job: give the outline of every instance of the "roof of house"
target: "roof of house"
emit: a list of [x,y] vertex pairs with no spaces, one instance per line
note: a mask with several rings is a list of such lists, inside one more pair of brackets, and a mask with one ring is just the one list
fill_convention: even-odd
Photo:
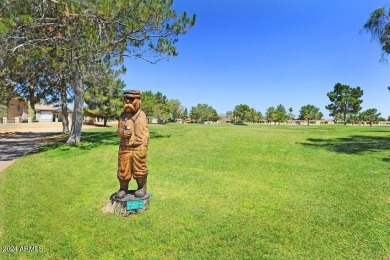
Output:
[[34,109],[36,111],[52,111],[54,110],[54,106],[53,105],[49,105],[35,104]]
[[[57,112],[62,112],[62,108],[60,107],[54,107],[54,111]],[[73,111],[72,110],[68,108],[68,113],[72,113]]]

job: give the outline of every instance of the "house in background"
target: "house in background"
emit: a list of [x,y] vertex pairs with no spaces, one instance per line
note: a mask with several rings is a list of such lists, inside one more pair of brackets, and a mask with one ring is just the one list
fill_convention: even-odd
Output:
[[[35,120],[39,122],[61,122],[63,118],[62,108],[60,107],[55,107],[52,105],[46,105],[36,104],[34,108],[35,112]],[[72,117],[72,112],[73,111],[68,108],[68,120],[70,121]]]
[[[58,122],[62,121],[63,115],[61,107],[55,107],[52,105],[48,105],[36,104],[33,110],[30,105],[30,102],[26,102],[21,98],[13,98],[9,100],[8,105],[0,104],[0,123],[4,124],[11,123],[44,122]],[[70,122],[72,115],[72,110],[68,109],[68,117]]]
[[29,104],[26,102],[21,98],[14,98],[8,101],[8,107],[4,105],[2,105],[1,110],[1,117],[2,121],[6,121],[2,123],[8,123],[6,122],[12,123],[27,122],[28,120],[28,110]]
[[[49,105],[35,104],[34,109],[30,107],[30,102],[26,102],[21,98],[13,98],[8,101],[8,104],[0,104],[0,123],[4,124],[11,123],[16,123],[39,122],[58,122],[62,121],[63,115],[61,107],[54,107],[53,105]],[[72,115],[72,110],[68,109],[68,115],[69,121],[71,121]]]
[[230,116],[224,114],[220,114],[219,117],[219,121],[218,119],[217,123],[231,123],[231,119]]
[[54,120],[53,114],[54,108],[54,106],[52,105],[46,105],[36,104],[34,107],[35,114],[34,119],[36,119],[32,121],[45,122],[53,122]]
[[[53,122],[60,122],[62,121],[64,116],[62,110],[62,108],[60,107],[55,107],[53,111]],[[73,112],[72,110],[68,108],[68,121],[71,122]]]

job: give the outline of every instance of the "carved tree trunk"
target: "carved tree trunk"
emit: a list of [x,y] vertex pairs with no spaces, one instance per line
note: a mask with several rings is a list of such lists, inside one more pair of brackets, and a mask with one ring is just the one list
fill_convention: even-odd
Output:
[[73,72],[74,80],[73,88],[74,94],[74,107],[72,119],[72,124],[71,128],[70,135],[66,143],[68,145],[75,145],[81,141],[81,133],[83,121],[83,95],[84,93],[81,69],[78,63],[76,61],[76,65]]

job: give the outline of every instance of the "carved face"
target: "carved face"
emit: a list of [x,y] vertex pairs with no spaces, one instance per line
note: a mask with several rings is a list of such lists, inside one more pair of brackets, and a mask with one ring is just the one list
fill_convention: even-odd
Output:
[[123,108],[125,112],[131,113],[135,113],[140,109],[141,101],[139,98],[128,97],[124,97]]

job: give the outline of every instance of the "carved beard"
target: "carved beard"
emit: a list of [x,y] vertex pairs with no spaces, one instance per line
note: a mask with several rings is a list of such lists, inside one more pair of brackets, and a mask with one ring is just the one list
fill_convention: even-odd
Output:
[[136,101],[133,101],[133,103],[125,103],[123,107],[125,112],[130,113],[135,113],[139,110],[140,106],[140,102],[138,100],[134,100]]
[[130,113],[131,113],[135,112],[135,108],[134,108],[133,104],[124,104],[124,111]]

